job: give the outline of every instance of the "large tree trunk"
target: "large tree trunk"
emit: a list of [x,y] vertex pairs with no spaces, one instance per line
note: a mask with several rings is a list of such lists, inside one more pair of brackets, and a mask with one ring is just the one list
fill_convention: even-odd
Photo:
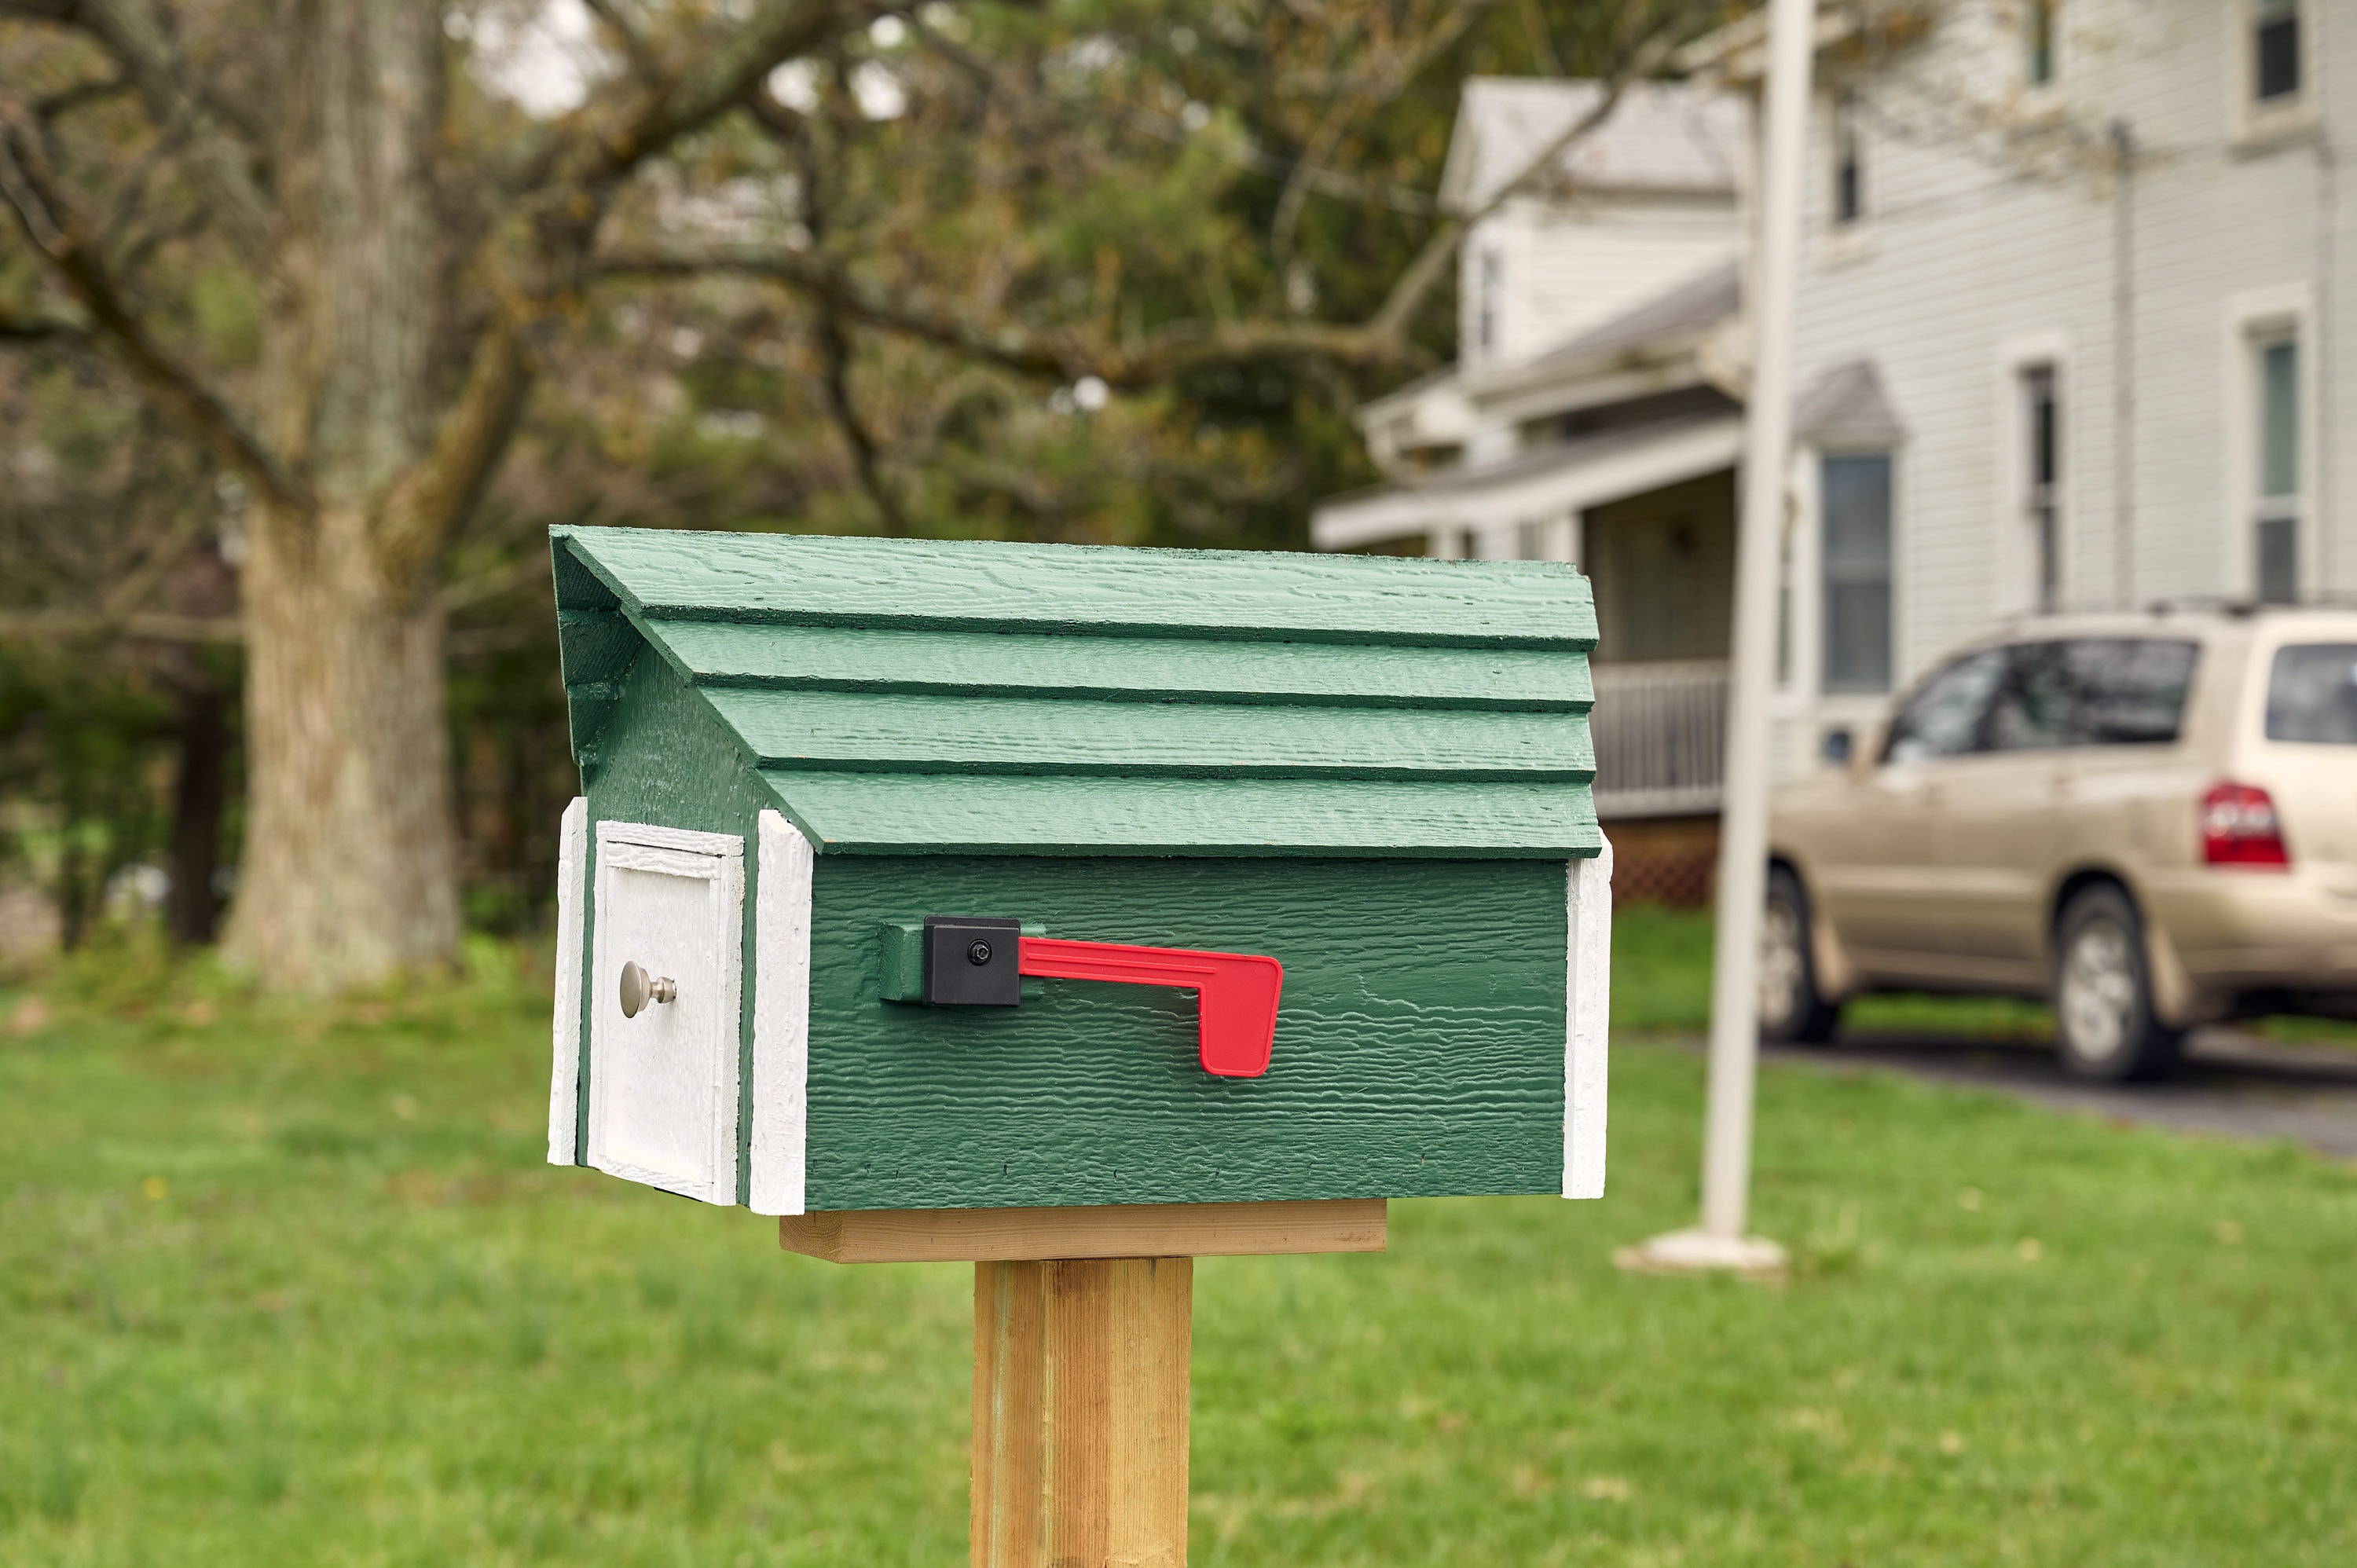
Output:
[[442,614],[431,593],[398,593],[383,582],[360,517],[333,511],[306,528],[257,528],[246,565],[248,810],[246,849],[230,940],[231,950],[280,987],[327,988],[367,982],[407,967],[449,960],[460,933],[444,690]]
[[273,161],[284,234],[264,342],[264,435],[310,491],[310,506],[256,505],[242,585],[247,628],[248,832],[229,950],[275,985],[323,989],[371,982],[401,968],[454,958],[459,931],[436,552],[385,548],[384,500],[428,452],[442,304],[432,164],[443,101],[439,6],[416,0],[281,0],[280,139]]

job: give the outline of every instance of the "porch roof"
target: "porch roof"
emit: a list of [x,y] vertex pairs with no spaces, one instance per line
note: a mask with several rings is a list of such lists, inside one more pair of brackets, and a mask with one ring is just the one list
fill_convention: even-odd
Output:
[[1344,550],[1431,532],[1437,527],[1481,528],[1551,519],[1731,467],[1743,449],[1743,419],[1739,413],[1685,414],[1645,424],[1598,432],[1544,446],[1501,464],[1441,470],[1413,484],[1387,486],[1335,498],[1316,508],[1311,522],[1311,541],[1319,550]]

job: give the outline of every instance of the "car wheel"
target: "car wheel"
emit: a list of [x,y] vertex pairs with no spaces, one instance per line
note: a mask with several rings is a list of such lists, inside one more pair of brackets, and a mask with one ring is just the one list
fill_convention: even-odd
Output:
[[2058,923],[2052,1002],[2060,1056],[2064,1068],[2079,1078],[2113,1081],[2149,1079],[2165,1073],[2176,1058],[2183,1034],[2160,1025],[2155,1013],[2140,917],[2124,889],[2104,884],[2085,889],[2069,901]]
[[1818,990],[1814,973],[1807,902],[1796,874],[1778,865],[1770,871],[1760,936],[1758,979],[1760,1026],[1762,1037],[1774,1042],[1824,1043],[1832,1039],[1838,1020],[1839,1005],[1828,1003]]

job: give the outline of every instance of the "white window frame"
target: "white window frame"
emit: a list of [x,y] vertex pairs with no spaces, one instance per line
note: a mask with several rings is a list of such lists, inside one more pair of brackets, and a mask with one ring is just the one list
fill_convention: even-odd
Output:
[[2316,332],[2312,289],[2304,283],[2237,295],[2228,300],[2223,348],[2227,404],[2223,411],[2225,463],[2223,581],[2235,597],[2255,598],[2257,592],[2257,508],[2260,474],[2260,427],[2263,415],[2259,353],[2265,344],[2288,336],[2298,343],[2298,491],[2294,499],[2296,556],[2305,583],[2315,586],[2321,540],[2317,506],[2320,461],[2318,409],[2319,345]]
[[2316,71],[2322,57],[2318,37],[2323,7],[2319,0],[2298,0],[2299,91],[2277,102],[2262,103],[2256,97],[2255,31],[2262,0],[2232,0],[2222,9],[2229,33],[2224,56],[2228,75],[2226,97],[2231,140],[2242,150],[2261,150],[2285,139],[2312,134],[2319,126]]
[[[1903,690],[1909,678],[1905,632],[1907,621],[1902,444],[1895,440],[1886,444],[1796,442],[1789,477],[1787,580],[1791,657],[1770,708],[1785,736],[1781,776],[1801,776],[1821,766],[1824,736],[1834,728],[1849,730],[1855,753],[1870,746],[1873,731],[1897,692]],[[1821,462],[1824,456],[1863,454],[1889,454],[1893,463],[1890,623],[1892,686],[1890,693],[1825,693],[1823,688],[1824,623]]]
[[2073,461],[2072,404],[2074,384],[2073,347],[2068,336],[2058,331],[2026,335],[2001,342],[1996,357],[1992,387],[1996,487],[1992,511],[1995,541],[1993,611],[1999,617],[2029,613],[2038,608],[2037,554],[2027,510],[2029,457],[2024,394],[2027,373],[2042,366],[2054,373],[2061,430],[2060,483],[2057,498],[2058,600],[2067,602],[2069,588],[2079,576],[2072,536],[2075,520],[2083,516],[2082,473],[2084,465]]

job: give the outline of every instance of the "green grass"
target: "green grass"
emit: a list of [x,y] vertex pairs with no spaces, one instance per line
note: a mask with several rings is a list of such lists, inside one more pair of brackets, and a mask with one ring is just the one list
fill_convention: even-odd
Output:
[[[1388,1256],[1206,1261],[1198,1271],[1193,1480],[1197,1564],[2331,1563],[2357,1559],[2357,1353],[2347,1327],[2357,1176],[2292,1150],[2177,1140],[1882,1077],[1769,1070],[1760,1084],[1758,1225],[1798,1249],[1788,1286],[1623,1276],[1609,1251],[1692,1215],[1701,1082],[1690,1052],[1636,1045],[1615,1055],[1611,1196],[1593,1205],[1534,1198],[1399,1203]],[[424,995],[308,1006],[253,1001],[203,973],[169,976],[128,957],[0,997],[0,1563],[956,1563],[963,1561],[969,1274],[957,1265],[840,1268],[780,1253],[767,1224],[543,1163],[543,983],[503,950],[480,948],[469,981]]]
[[[1713,919],[1707,913],[1648,905],[1628,905],[1615,912],[1613,1023],[1617,1031],[1638,1034],[1700,1034],[1708,1028]],[[2054,1032],[2051,1013],[2044,1004],[2009,998],[1891,993],[1857,997],[1842,1012],[1846,1031],[1951,1035],[1991,1039],[2050,1041]],[[2357,1022],[2287,1015],[2255,1020],[2244,1026],[2266,1038],[2287,1044],[2357,1045]]]
[[[1634,903],[1615,911],[1613,1025],[1618,1032],[1638,1034],[1699,1034],[1708,1028],[1714,924],[1708,913]],[[1865,996],[1853,1001],[1844,1011],[1844,1026],[1853,1030],[1958,1034],[1981,1037],[2048,1039],[2052,1032],[2050,1013],[2043,1005],[2006,998],[1895,993]]]

